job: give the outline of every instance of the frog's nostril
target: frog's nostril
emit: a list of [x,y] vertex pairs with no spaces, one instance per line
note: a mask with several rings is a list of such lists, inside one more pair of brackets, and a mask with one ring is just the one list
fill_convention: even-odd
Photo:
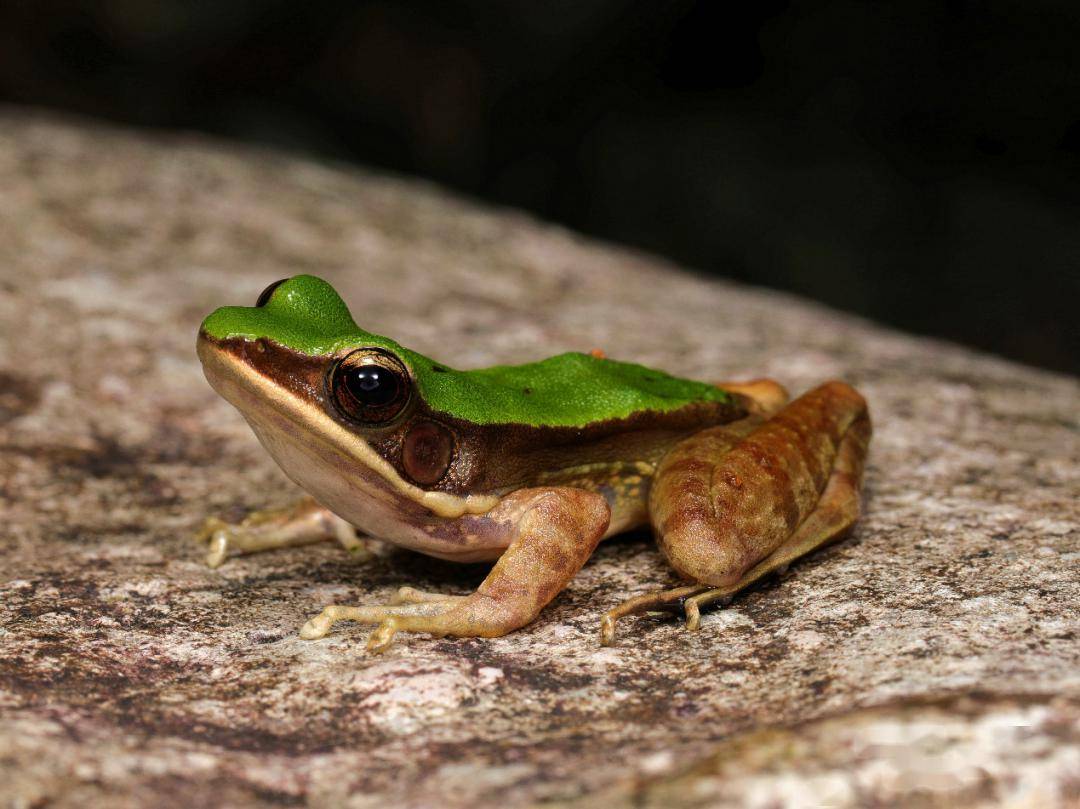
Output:
[[288,280],[287,278],[276,281],[265,288],[259,295],[255,305],[258,308],[265,306],[269,301],[277,288]]

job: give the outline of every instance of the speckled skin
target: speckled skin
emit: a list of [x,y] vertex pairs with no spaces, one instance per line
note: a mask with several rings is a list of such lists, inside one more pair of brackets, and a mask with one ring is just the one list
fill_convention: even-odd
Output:
[[[1079,497],[1078,381],[889,330],[793,297],[695,277],[657,259],[585,240],[513,212],[487,210],[418,184],[193,138],[39,120],[0,112],[0,776],[0,804],[70,809],[93,807],[527,807],[546,801],[590,801],[597,807],[825,804],[836,806],[1069,807],[1080,797]],[[702,379],[773,376],[802,391],[827,378],[846,378],[868,398],[876,421],[862,518],[851,535],[703,618],[701,632],[689,633],[668,615],[628,620],[613,648],[595,645],[596,620],[612,603],[679,580],[644,533],[604,542],[562,594],[526,629],[493,640],[402,638],[382,658],[362,654],[363,629],[346,625],[319,644],[297,638],[298,618],[328,603],[385,601],[402,585],[465,593],[479,585],[485,570],[379,546],[365,561],[330,543],[236,559],[211,571],[190,536],[208,512],[233,518],[298,496],[234,409],[207,386],[190,343],[200,319],[223,301],[254,301],[267,281],[299,272],[327,276],[373,329],[470,367],[602,346],[630,359]]]

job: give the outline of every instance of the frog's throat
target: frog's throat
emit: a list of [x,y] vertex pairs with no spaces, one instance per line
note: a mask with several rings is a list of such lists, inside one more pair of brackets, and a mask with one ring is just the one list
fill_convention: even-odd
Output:
[[494,495],[472,495],[460,496],[442,492],[427,491],[401,478],[392,465],[373,450],[365,442],[318,408],[303,405],[291,394],[247,364],[215,345],[212,339],[200,334],[197,349],[207,379],[216,392],[248,416],[240,401],[241,396],[258,406],[273,409],[293,423],[313,441],[321,441],[376,474],[402,496],[420,505],[439,517],[453,519],[468,514],[476,515],[489,512],[501,499]]

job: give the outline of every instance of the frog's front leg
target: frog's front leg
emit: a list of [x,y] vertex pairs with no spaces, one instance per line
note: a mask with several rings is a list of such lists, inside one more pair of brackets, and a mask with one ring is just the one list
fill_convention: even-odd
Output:
[[359,538],[353,526],[320,505],[310,497],[306,497],[289,506],[252,512],[239,523],[232,524],[215,517],[207,518],[196,537],[196,541],[208,548],[206,562],[212,568],[219,567],[232,552],[243,554],[304,545],[336,538],[350,553],[366,557],[371,553]]
[[368,642],[369,651],[384,651],[397,631],[425,632],[436,636],[497,637],[529,624],[583,566],[606,531],[611,516],[607,501],[599,494],[569,487],[524,489],[506,496],[490,513],[478,519],[485,521],[483,529],[505,532],[510,544],[475,592],[467,596],[439,596],[402,587],[391,605],[362,607],[331,606],[305,624],[300,633],[305,640],[325,636],[335,621],[348,620],[381,624]]
[[660,464],[650,492],[650,515],[662,551],[678,573],[693,584],[634,598],[605,614],[600,635],[604,644],[612,642],[616,620],[626,614],[680,605],[686,609],[689,628],[697,628],[700,607],[707,602],[729,598],[757,580],[840,536],[858,517],[859,490],[871,429],[865,401],[852,387],[840,382],[829,382],[796,399],[766,421],[707,429],[677,444]]

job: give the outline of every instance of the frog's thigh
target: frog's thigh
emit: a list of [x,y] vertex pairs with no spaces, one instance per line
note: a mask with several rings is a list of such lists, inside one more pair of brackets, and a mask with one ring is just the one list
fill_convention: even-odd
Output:
[[683,603],[690,628],[696,628],[700,605],[727,598],[766,575],[840,536],[857,519],[859,490],[871,428],[864,400],[844,383],[831,382],[811,391],[788,405],[767,422],[706,430],[679,443],[661,463],[650,496],[650,512],[661,549],[678,572],[695,584],[638,596],[609,611],[602,620],[601,633],[604,643],[612,643],[616,619],[625,615]]
[[785,569],[792,562],[842,536],[858,519],[860,490],[864,463],[871,431],[869,419],[863,418],[855,422],[841,440],[834,466],[819,500],[813,510],[788,538],[774,551],[747,571],[733,584],[689,595],[684,603],[688,629],[695,630],[700,626],[700,607],[716,601],[724,601],[774,571]]
[[336,538],[346,549],[355,553],[366,553],[366,548],[351,525],[317,503],[311,497],[306,497],[287,507],[253,512],[238,524],[229,524],[215,517],[207,518],[196,537],[196,541],[208,547],[207,564],[214,568],[220,566],[231,552],[242,554],[309,544]]
[[330,606],[304,626],[300,634],[309,640],[325,635],[336,620],[351,620],[381,624],[367,645],[370,651],[383,651],[398,630],[424,632],[438,636],[485,637],[500,636],[528,624],[559,593],[589,558],[607,527],[611,514],[605,499],[596,493],[567,487],[526,489],[507,496],[488,516],[497,522],[504,522],[513,540],[475,592],[467,596],[440,597],[406,588],[399,592],[394,605],[361,607]]
[[724,447],[723,434],[710,429],[681,441],[660,464],[650,495],[650,514],[661,548],[671,564],[687,580],[723,588],[736,584],[747,570],[785,544],[815,509],[836,464],[844,437],[859,423],[849,444],[863,455],[869,436],[869,423],[863,398],[847,384],[831,381],[793,401],[732,446]]

